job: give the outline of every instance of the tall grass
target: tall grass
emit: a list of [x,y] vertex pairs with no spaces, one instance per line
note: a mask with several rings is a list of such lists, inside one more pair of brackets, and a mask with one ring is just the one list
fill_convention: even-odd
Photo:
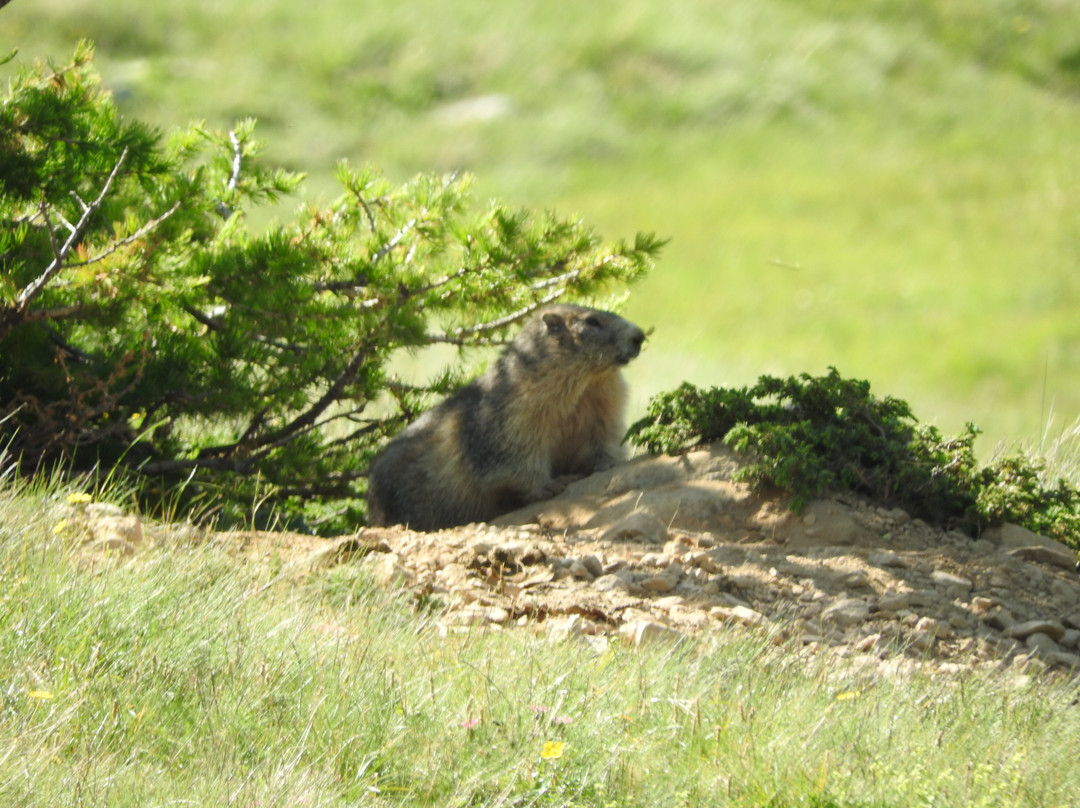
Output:
[[955,679],[889,675],[777,646],[760,636],[721,630],[674,646],[634,649],[614,643],[606,649],[544,639],[543,631],[441,631],[436,610],[403,594],[379,592],[356,562],[269,587],[271,567],[240,562],[219,545],[157,546],[127,558],[87,562],[64,532],[53,533],[66,493],[52,484],[19,491],[6,482],[0,492],[0,799],[6,805],[468,805],[772,806],[1066,805],[1075,800],[1080,768],[1075,752],[1080,736],[1076,683],[977,674]]

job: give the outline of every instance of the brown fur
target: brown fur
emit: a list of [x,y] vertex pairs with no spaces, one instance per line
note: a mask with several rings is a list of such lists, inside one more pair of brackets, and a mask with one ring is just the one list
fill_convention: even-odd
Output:
[[422,531],[485,520],[552,494],[567,475],[581,476],[608,467],[622,457],[626,386],[619,369],[638,354],[645,335],[640,328],[611,313],[570,305],[546,306],[532,317],[490,370],[420,418],[394,439],[374,461],[369,472],[369,522],[376,525],[401,523]]

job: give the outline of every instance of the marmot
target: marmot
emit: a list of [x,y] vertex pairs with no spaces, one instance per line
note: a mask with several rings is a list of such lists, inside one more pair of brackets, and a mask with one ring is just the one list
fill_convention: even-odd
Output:
[[369,525],[403,524],[422,532],[489,519],[558,492],[560,477],[586,475],[609,467],[623,457],[624,415],[627,388],[619,369],[639,354],[646,334],[637,326],[609,312],[565,304],[546,306],[533,315],[491,368],[404,429],[373,461],[368,474]]

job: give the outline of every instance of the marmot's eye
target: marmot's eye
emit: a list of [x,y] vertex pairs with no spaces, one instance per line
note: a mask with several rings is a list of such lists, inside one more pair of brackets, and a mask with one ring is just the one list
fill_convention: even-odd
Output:
[[596,315],[591,315],[586,317],[584,321],[586,325],[593,327],[602,327],[602,322]]

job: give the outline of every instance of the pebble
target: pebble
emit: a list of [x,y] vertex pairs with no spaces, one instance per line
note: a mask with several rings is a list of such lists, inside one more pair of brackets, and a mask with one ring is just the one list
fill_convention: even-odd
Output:
[[659,574],[648,577],[639,582],[640,586],[647,591],[652,592],[670,592],[678,585],[678,578],[667,574]]
[[572,576],[577,579],[589,581],[595,577],[593,573],[581,559],[576,559],[571,564],[569,571]]
[[1025,643],[1027,647],[1038,652],[1043,655],[1053,653],[1060,653],[1062,649],[1058,645],[1049,635],[1041,632],[1036,632],[1029,635],[1025,638]]
[[834,603],[822,612],[822,619],[842,627],[848,627],[869,619],[870,609],[869,604],[860,599],[850,598],[845,598]]
[[965,594],[971,591],[973,587],[973,582],[967,578],[944,571],[940,570],[936,570],[931,573],[931,580],[940,587],[950,590],[954,590]]
[[1076,603],[1078,599],[1078,588],[1076,584],[1055,577],[1050,583],[1049,588],[1050,593],[1059,601],[1070,606]]
[[661,644],[675,644],[683,638],[682,634],[676,630],[659,622],[644,620],[630,622],[619,627],[619,634],[628,639],[634,646],[639,647]]
[[917,630],[908,635],[907,640],[910,647],[919,652],[925,653],[931,650],[934,646],[935,638],[930,632]]
[[906,593],[887,593],[877,601],[876,608],[881,611],[888,611],[893,612],[909,608],[911,602],[910,595]]
[[948,624],[934,618],[928,616],[924,616],[916,622],[915,627],[916,633],[925,633],[936,639],[945,639],[952,635]]
[[1008,610],[1004,609],[988,612],[982,616],[983,622],[990,627],[1000,631],[1004,631],[1015,625],[1016,620]]
[[1060,640],[1064,636],[1065,630],[1064,626],[1055,620],[1045,619],[1034,619],[1010,626],[1004,630],[1005,636],[1021,640],[1025,640],[1033,634],[1041,634],[1045,635],[1054,641]]
[[714,607],[709,610],[710,616],[725,622],[731,622],[750,627],[763,627],[769,625],[769,620],[759,612],[746,606],[737,605],[732,607]]
[[896,552],[889,550],[885,550],[870,553],[867,559],[868,563],[874,566],[882,567],[905,568],[909,565],[906,560]]
[[602,541],[641,541],[657,544],[662,544],[668,540],[668,529],[665,523],[652,514],[642,511],[635,511],[617,522],[602,534]]

